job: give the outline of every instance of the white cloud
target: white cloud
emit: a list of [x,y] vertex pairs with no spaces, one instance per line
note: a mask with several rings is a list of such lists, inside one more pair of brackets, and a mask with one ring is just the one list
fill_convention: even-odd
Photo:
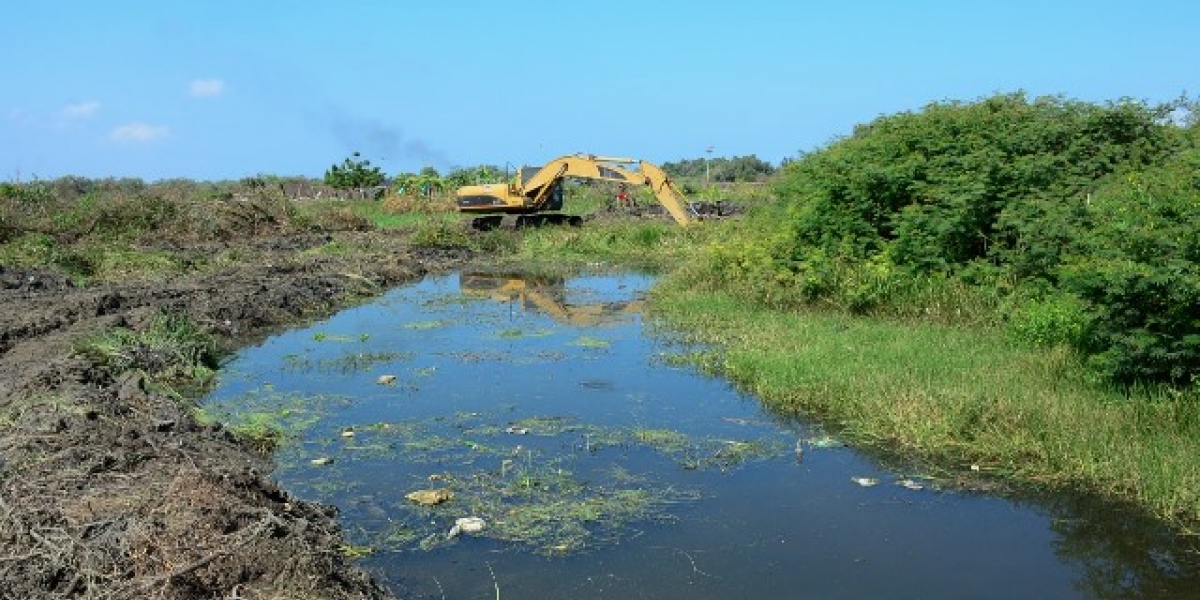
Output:
[[92,117],[99,110],[100,106],[99,102],[93,101],[87,101],[68,105],[60,111],[61,116],[71,119],[83,119]]
[[120,126],[112,130],[109,137],[115,141],[126,142],[148,142],[166,138],[169,134],[169,128],[165,126],[157,126],[141,123],[133,123]]
[[223,80],[217,79],[197,79],[191,81],[189,85],[189,92],[192,97],[214,97],[219,96],[224,92],[225,84]]
[[7,120],[15,124],[22,125],[26,125],[30,123],[32,119],[30,114],[26,110],[16,107],[8,110],[6,117]]

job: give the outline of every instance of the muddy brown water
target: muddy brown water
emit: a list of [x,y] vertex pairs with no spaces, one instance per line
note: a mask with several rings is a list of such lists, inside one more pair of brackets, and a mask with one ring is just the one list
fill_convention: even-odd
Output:
[[[303,329],[292,330],[244,350],[223,367],[219,384],[203,404],[215,416],[246,427],[280,426],[291,434],[277,452],[279,482],[300,496],[337,505],[351,547],[366,569],[407,598],[1200,598],[1200,575],[1195,552],[1158,526],[1074,497],[1013,498],[942,488],[922,473],[885,465],[843,445],[815,425],[772,414],[725,382],[700,375],[675,358],[689,350],[648,324],[639,310],[652,279],[636,274],[582,276],[565,282],[456,273],[427,279]],[[449,501],[421,507],[404,496],[422,489],[448,490]],[[482,517],[485,529],[471,534],[454,530],[457,518]]]

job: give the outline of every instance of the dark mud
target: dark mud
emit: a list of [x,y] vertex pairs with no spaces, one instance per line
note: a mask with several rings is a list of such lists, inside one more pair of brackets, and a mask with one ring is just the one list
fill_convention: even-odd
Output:
[[[230,348],[429,273],[461,266],[469,257],[458,251],[412,248],[394,233],[345,233],[254,238],[238,246],[248,258],[234,264],[170,278],[79,287],[47,271],[0,269],[0,598],[243,598],[386,598],[389,594],[347,559],[333,509],[296,499],[270,481],[271,459],[220,426],[197,423],[187,401],[156,390],[137,372],[112,373],[74,351],[80,338],[113,325],[139,329],[164,310],[185,315]],[[171,247],[178,257],[201,259],[229,246]],[[339,253],[302,252],[336,240]]]

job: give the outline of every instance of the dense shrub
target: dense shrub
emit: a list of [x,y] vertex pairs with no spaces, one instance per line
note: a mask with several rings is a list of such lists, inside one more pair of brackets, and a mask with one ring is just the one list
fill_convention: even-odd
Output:
[[1059,210],[1058,203],[1079,202],[1101,177],[1118,170],[1154,164],[1169,156],[1174,147],[1173,128],[1162,121],[1167,108],[1124,102],[1102,106],[1047,97],[1030,102],[1020,94],[997,96],[973,103],[934,103],[922,111],[884,117],[856,129],[852,136],[784,167],[778,191],[793,201],[793,228],[797,243],[864,256],[887,248],[895,263],[920,271],[954,270],[977,259],[1011,262],[1030,240],[1021,237],[1022,216]]
[[1060,268],[1061,285],[1089,302],[1095,316],[1082,344],[1097,367],[1118,381],[1161,380],[1188,384],[1200,377],[1200,150],[1189,150],[1162,166],[1116,177],[1098,190],[1083,210]]
[[1008,94],[969,103],[937,103],[921,111],[883,117],[855,129],[852,135],[784,166],[774,184],[782,203],[771,219],[726,240],[706,261],[708,276],[739,288],[744,296],[776,306],[830,306],[858,313],[975,322],[1007,321],[1017,339],[1040,345],[1069,344],[1083,352],[1098,370],[1115,381],[1191,382],[1200,372],[1200,220],[1200,155],[1196,123],[1181,126],[1175,119],[1185,102],[1156,106],[1130,101],[1100,104]]

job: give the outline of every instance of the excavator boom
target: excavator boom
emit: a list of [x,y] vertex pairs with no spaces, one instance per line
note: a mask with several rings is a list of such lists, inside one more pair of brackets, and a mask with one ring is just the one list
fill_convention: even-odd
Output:
[[561,208],[563,179],[570,178],[609,181],[649,187],[657,199],[678,224],[688,225],[696,214],[682,193],[666,173],[658,166],[643,160],[628,158],[601,157],[584,153],[555,158],[527,176],[523,168],[514,183],[466,186],[457,191],[457,205],[460,212],[486,213],[531,214]]

